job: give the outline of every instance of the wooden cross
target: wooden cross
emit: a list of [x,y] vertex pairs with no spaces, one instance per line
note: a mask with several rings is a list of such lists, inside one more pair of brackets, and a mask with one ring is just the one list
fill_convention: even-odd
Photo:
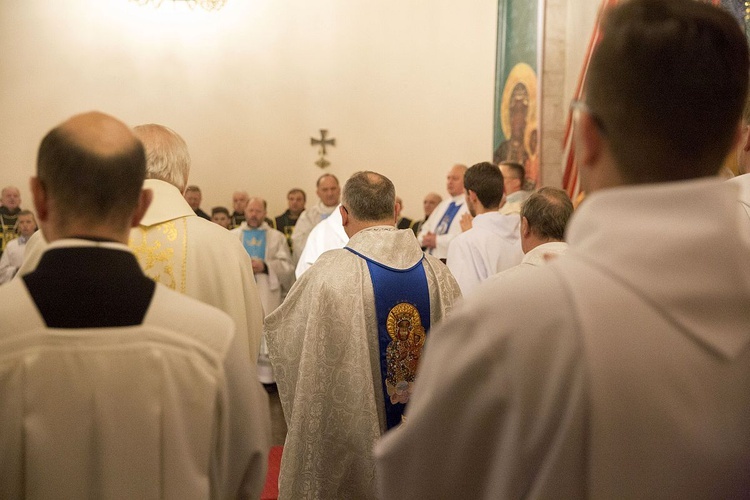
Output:
[[326,148],[326,145],[335,146],[335,138],[328,139],[326,138],[328,131],[325,129],[320,129],[321,139],[311,138],[311,145],[313,146],[320,145],[320,155],[324,157],[327,153]]

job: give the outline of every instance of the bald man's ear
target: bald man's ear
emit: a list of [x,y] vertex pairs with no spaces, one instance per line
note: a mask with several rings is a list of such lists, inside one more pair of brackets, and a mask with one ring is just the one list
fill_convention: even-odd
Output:
[[30,177],[30,187],[32,194],[33,202],[38,221],[41,223],[46,221],[49,216],[49,202],[47,194],[43,184],[38,177]]
[[131,219],[130,227],[137,227],[140,223],[151,203],[153,199],[153,191],[150,189],[143,189],[140,194],[137,206],[132,218]]

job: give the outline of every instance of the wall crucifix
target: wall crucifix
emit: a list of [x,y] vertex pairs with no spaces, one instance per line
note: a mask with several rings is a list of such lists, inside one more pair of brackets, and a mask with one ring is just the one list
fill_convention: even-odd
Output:
[[315,164],[321,168],[324,168],[330,165],[330,161],[327,161],[325,157],[327,153],[326,146],[335,146],[335,138],[327,138],[328,131],[325,129],[320,129],[321,139],[311,138],[310,141],[311,146],[319,146],[318,153],[319,157]]

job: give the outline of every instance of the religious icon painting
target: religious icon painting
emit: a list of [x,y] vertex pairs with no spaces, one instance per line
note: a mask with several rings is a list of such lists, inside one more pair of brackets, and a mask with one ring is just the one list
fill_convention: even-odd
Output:
[[537,116],[540,90],[537,79],[539,33],[538,32],[538,13],[543,1],[514,0],[499,0],[498,13],[498,31],[494,117],[494,148],[493,161],[497,163],[509,161],[521,164],[525,168],[526,180],[525,189],[533,189],[540,184],[539,152],[540,138]]

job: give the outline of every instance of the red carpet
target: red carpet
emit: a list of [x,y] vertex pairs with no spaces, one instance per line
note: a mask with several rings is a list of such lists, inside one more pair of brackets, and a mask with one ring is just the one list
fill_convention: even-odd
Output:
[[268,468],[266,480],[261,496],[261,500],[276,500],[278,497],[278,481],[280,470],[280,464],[283,450],[283,446],[273,446],[270,450],[268,460]]

